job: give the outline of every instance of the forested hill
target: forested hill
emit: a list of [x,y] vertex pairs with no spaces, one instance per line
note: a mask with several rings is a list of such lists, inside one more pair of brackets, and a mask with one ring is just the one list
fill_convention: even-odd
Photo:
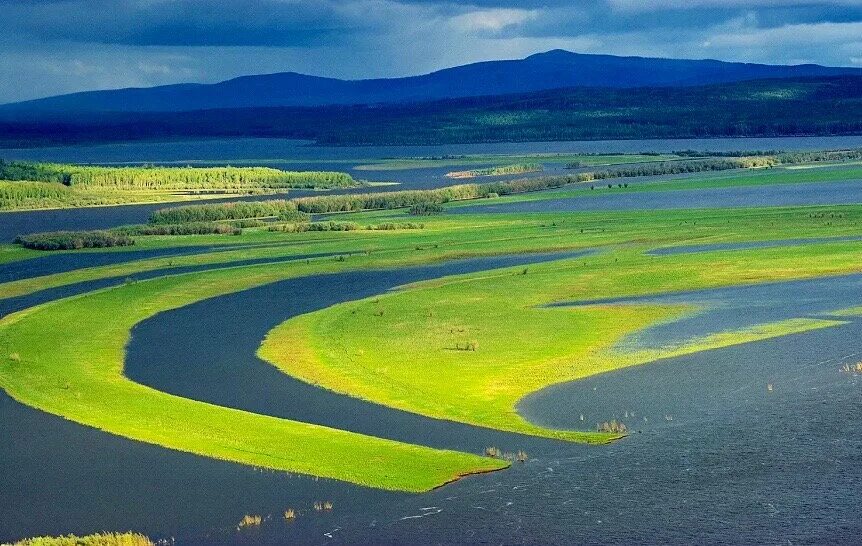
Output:
[[713,60],[668,59],[581,54],[560,50],[554,50],[515,60],[490,61],[449,68],[423,75],[400,78],[345,80],[290,73],[245,76],[213,84],[181,84],[156,87],[84,92],[0,106],[0,112],[130,112],[185,111],[232,108],[307,106],[416,102],[457,98],[532,92],[558,88],[586,86],[616,88],[693,86],[769,78],[819,77],[841,75],[862,75],[862,68],[826,67],[812,64],[791,66],[725,62]]
[[176,113],[104,114],[70,117],[64,120],[0,121],[0,142],[10,145],[91,141],[114,141],[184,137],[247,136],[301,138],[331,144],[421,144],[506,141],[800,135],[841,135],[862,133],[862,77],[838,77],[749,81],[696,87],[598,88],[570,88],[530,93],[405,104],[305,108],[229,109]]

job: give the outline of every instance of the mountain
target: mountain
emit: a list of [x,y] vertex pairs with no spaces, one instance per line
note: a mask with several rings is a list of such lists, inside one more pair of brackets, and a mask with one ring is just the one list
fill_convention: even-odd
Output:
[[862,69],[820,66],[810,64],[789,66],[723,62],[714,60],[687,60],[581,54],[560,50],[553,50],[518,60],[490,61],[450,68],[419,76],[385,79],[344,80],[305,75],[292,72],[241,77],[214,84],[180,84],[155,87],[83,92],[16,103],[0,106],[0,114],[72,114],[76,112],[173,112],[211,109],[400,103],[520,93],[575,87],[631,88],[642,87],[681,87],[771,78],[791,78],[848,75],[862,75]]
[[756,80],[698,86],[672,87],[606,88],[576,87],[517,94],[448,99],[440,101],[343,106],[212,109],[181,112],[144,112],[84,113],[61,119],[55,117],[0,121],[0,146],[13,147],[52,144],[219,137],[275,137],[305,139],[331,145],[442,144],[476,142],[713,137],[862,134],[862,75],[811,78]]

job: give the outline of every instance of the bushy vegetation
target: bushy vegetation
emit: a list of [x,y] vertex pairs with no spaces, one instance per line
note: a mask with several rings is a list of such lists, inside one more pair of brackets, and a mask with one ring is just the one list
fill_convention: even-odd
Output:
[[777,155],[778,161],[783,164],[792,164],[818,162],[847,161],[851,161],[862,160],[862,149],[852,149],[850,150],[816,151],[806,152],[781,153]]
[[155,211],[150,215],[149,224],[176,224],[194,222],[205,222],[262,218],[277,218],[288,221],[300,221],[308,219],[307,215],[298,212],[297,206],[294,202],[283,200],[269,200],[265,201],[255,201],[191,205],[161,209]]
[[386,223],[369,225],[364,229],[375,231],[407,230],[424,229],[425,225],[423,223],[405,222],[393,223],[395,222],[388,222]]
[[454,178],[470,178],[488,176],[498,176],[543,171],[542,165],[537,163],[526,163],[524,164],[516,164],[461,171],[454,171],[446,174],[447,177]]
[[614,419],[609,422],[603,422],[597,425],[597,432],[620,434],[624,434],[628,432],[627,428],[625,424]]
[[88,248],[102,248],[120,246],[129,246],[134,244],[134,240],[125,234],[102,231],[60,231],[54,232],[37,233],[28,235],[19,235],[14,242],[28,248],[38,250],[70,250]]
[[25,182],[18,182],[0,181],[0,209],[5,210],[23,208],[36,208],[43,203],[54,203],[63,201],[67,198],[68,189],[60,183]]
[[328,221],[326,222],[315,222],[295,223],[281,224],[269,227],[269,231],[278,232],[298,233],[307,232],[342,231],[354,231],[360,229],[359,223],[351,222],[340,222]]
[[114,229],[113,232],[131,236],[138,235],[144,236],[151,235],[158,235],[162,236],[171,235],[192,235],[223,234],[238,235],[242,233],[242,227],[252,227],[248,226],[238,225],[232,222],[190,222],[181,224],[154,224],[126,226]]
[[416,216],[426,216],[442,214],[444,210],[442,205],[438,203],[428,202],[423,202],[413,205],[409,210],[409,214]]
[[336,172],[292,172],[264,167],[161,167],[152,166],[134,167],[129,166],[115,167],[91,166],[47,163],[7,162],[0,160],[0,180],[52,182],[70,186],[82,186],[129,190],[222,190],[349,187],[357,184],[349,174]]

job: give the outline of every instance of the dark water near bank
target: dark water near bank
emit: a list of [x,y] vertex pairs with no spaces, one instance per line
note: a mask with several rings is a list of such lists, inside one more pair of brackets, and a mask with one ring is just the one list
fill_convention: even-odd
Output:
[[[219,313],[223,322],[252,323],[256,334],[268,322],[279,322],[283,313],[331,303],[322,289],[278,284],[200,303],[155,317],[136,328],[128,362],[131,373],[145,373],[172,388],[279,415],[301,410],[319,420],[331,419],[353,428],[440,445],[481,446],[483,440],[508,441],[529,451],[532,460],[503,472],[469,478],[424,495],[387,493],[325,480],[267,472],[153,447],[104,434],[21,406],[0,393],[0,461],[4,462],[0,478],[0,541],[44,533],[89,532],[105,529],[137,529],[158,538],[177,536],[182,542],[428,544],[438,543],[673,544],[766,543],[857,544],[862,528],[858,510],[862,483],[862,377],[838,371],[842,364],[862,361],[862,320],[850,319],[847,325],[671,359],[548,389],[527,398],[519,409],[532,420],[561,427],[584,428],[578,414],[588,407],[591,418],[624,418],[636,433],[610,446],[592,447],[514,437],[415,417],[325,393],[326,403],[308,407],[290,400],[295,382],[284,376],[269,375],[253,355],[260,339],[245,340],[242,325],[216,337],[193,324],[213,324],[206,314]],[[853,304],[850,276],[818,282],[758,286],[761,298],[805,314]],[[354,278],[349,300],[413,277],[409,270]],[[247,512],[273,516],[256,531],[236,532],[234,524]],[[699,330],[744,322],[748,311],[738,307],[734,314],[717,314]],[[320,515],[310,508],[315,500],[333,500],[336,509]],[[296,522],[285,523],[279,515],[287,506],[303,510]],[[237,390],[224,382],[237,380],[240,368],[254,379]],[[757,302],[750,293],[728,291],[724,300]],[[188,361],[168,358],[159,345],[182,351]],[[213,361],[211,371],[195,360],[194,348]],[[316,407],[330,404],[357,415],[344,415]],[[168,327],[192,328],[197,341]],[[196,344],[187,351],[166,338]],[[208,382],[209,389],[195,391],[194,381]]]

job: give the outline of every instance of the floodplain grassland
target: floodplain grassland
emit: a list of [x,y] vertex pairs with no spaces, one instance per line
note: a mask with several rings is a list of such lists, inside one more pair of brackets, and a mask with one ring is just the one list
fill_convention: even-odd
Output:
[[[417,255],[434,249],[442,259],[494,253],[498,248],[511,252],[542,252],[602,247],[636,241],[642,245],[665,246],[693,243],[721,243],[798,238],[843,237],[857,235],[862,217],[854,206],[738,209],[731,214],[720,210],[557,213],[528,214],[460,215],[422,217],[423,229],[378,230],[366,228],[389,224],[397,226],[411,218],[403,211],[386,210],[346,214],[340,218],[360,226],[358,230],[337,232],[309,232],[300,230],[270,231],[273,227],[293,225],[276,223],[265,229],[244,229],[241,236],[227,238],[213,235],[187,236],[146,236],[136,238],[134,247],[114,247],[111,252],[158,249],[190,244],[209,245],[223,248],[187,255],[140,259],[130,252],[128,262],[91,267],[0,283],[0,298],[18,297],[51,288],[111,277],[133,277],[136,273],[161,270],[168,274],[172,268],[209,265],[250,260],[278,260],[314,253],[383,254],[420,249]],[[8,255],[8,261],[38,257],[43,253],[11,245],[0,245],[0,256]]]
[[[464,474],[501,468],[501,461],[377,439],[320,426],[268,417],[180,398],[133,383],[122,376],[124,349],[134,325],[160,311],[291,277],[339,271],[417,265],[458,257],[586,247],[602,241],[620,246],[595,256],[530,267],[525,275],[520,268],[446,280],[379,298],[386,311],[379,322],[365,314],[380,305],[366,301],[349,303],[287,323],[271,336],[266,347],[284,347],[282,333],[295,336],[296,326],[330,317],[345,318],[344,309],[357,308],[340,327],[342,343],[354,343],[357,335],[379,344],[370,352],[386,363],[393,352],[430,365],[429,370],[418,375],[409,396],[395,400],[380,396],[379,401],[429,415],[544,436],[597,443],[609,441],[619,435],[582,431],[551,431],[520,421],[511,406],[524,394],[548,383],[627,364],[600,358],[599,354],[623,335],[686,310],[662,308],[592,308],[579,312],[538,307],[579,293],[621,295],[680,288],[834,274],[862,269],[858,247],[849,243],[737,253],[718,261],[706,254],[656,258],[644,255],[642,238],[651,236],[661,245],[708,234],[738,237],[742,234],[782,238],[802,230],[821,236],[826,229],[860,233],[852,222],[862,215],[861,207],[846,207],[842,222],[826,228],[805,209],[710,211],[618,215],[610,220],[599,215],[548,215],[548,219],[483,217],[429,218],[430,230],[373,232],[377,250],[357,254],[343,261],[328,259],[218,269],[199,273],[161,277],[44,304],[0,320],[0,338],[11,354],[0,365],[0,386],[20,402],[108,432],[170,448],[248,464],[344,480],[381,488],[421,492]],[[295,345],[315,361],[322,385],[368,398],[367,382],[332,369],[315,347],[321,330],[314,327]],[[438,336],[425,347],[416,347],[399,319],[415,318]],[[525,364],[523,348],[511,350],[513,338],[529,343],[548,335],[552,341]],[[443,362],[461,362],[451,369],[439,368],[440,345],[443,341],[477,343],[476,351],[444,350]],[[566,367],[574,350],[593,356],[589,366]],[[463,391],[473,380],[476,391],[454,407],[450,393]],[[327,233],[330,243],[350,241],[356,232]],[[306,380],[308,371],[290,366],[284,369]],[[415,293],[429,299],[398,304]],[[308,235],[265,233],[264,237],[304,237]],[[367,377],[387,378],[369,365]],[[366,213],[368,222],[378,222],[380,213]],[[687,222],[696,218],[699,231],[691,232]],[[328,373],[340,376],[338,385],[329,383]],[[596,335],[588,336],[574,326],[579,324]],[[700,278],[697,272],[712,272],[712,277]],[[382,330],[368,331],[367,325],[382,326]],[[492,363],[488,356],[507,356]],[[59,276],[74,277],[81,273],[74,271]],[[368,466],[369,457],[383,463]]]
[[[134,383],[123,376],[124,351],[134,325],[159,312],[289,278],[342,271],[396,268],[467,257],[594,248],[595,254],[524,267],[501,269],[419,283],[371,299],[349,302],[289,320],[271,332],[259,353],[288,374],[330,389],[431,417],[562,440],[602,443],[618,438],[620,434],[581,430],[555,431],[526,422],[516,411],[518,400],[544,386],[653,360],[664,353],[624,354],[614,349],[625,336],[692,311],[690,307],[649,304],[548,307],[549,303],[630,296],[862,272],[860,242],[836,241],[753,249],[654,256],[647,250],[676,245],[862,236],[862,205],[840,206],[576,213],[434,215],[422,219],[423,229],[399,229],[411,218],[404,209],[349,212],[338,219],[357,228],[344,231],[273,230],[254,223],[229,240],[234,247],[180,256],[138,259],[127,248],[129,262],[74,270],[0,284],[0,299],[85,281],[161,270],[165,275],[30,307],[0,320],[0,344],[9,355],[0,355],[0,386],[19,402],[117,435],[214,458],[401,491],[425,491],[463,475],[504,468],[506,461],[395,442],[311,424],[265,416],[177,397]],[[837,321],[827,317],[770,324],[700,339],[674,351],[695,351],[830,326]],[[225,244],[223,235],[136,235],[137,249],[178,248],[192,244]],[[1,246],[6,260],[26,260],[37,251]],[[173,268],[191,265],[211,265],[211,270],[176,275]],[[284,262],[304,254],[335,255]],[[280,218],[273,226],[293,226],[295,220]],[[395,229],[368,229],[389,224]]]
[[[121,286],[30,308],[0,320],[0,337],[17,358],[5,357],[0,366],[0,385],[12,397],[25,404],[107,432],[174,449],[245,464],[348,481],[378,488],[418,492],[428,490],[468,474],[504,468],[507,463],[474,455],[405,444],[321,426],[230,409],[166,394],[130,381],[123,376],[124,351],[134,325],[152,315],[210,297],[301,275],[338,270],[346,262],[330,261],[306,264],[261,266],[238,269],[227,268],[198,274],[170,276]],[[355,265],[375,266],[370,260],[355,259]]]
[[[515,432],[580,441],[606,441],[608,437],[582,432],[548,430],[525,421],[515,409],[525,395],[550,385],[653,360],[657,353],[621,354],[611,350],[623,337],[660,322],[675,319],[693,310],[686,306],[633,304],[547,307],[548,303],[643,295],[660,293],[856,272],[862,270],[859,242],[804,245],[793,247],[656,257],[644,255],[642,246],[611,250],[595,256],[420,283],[392,293],[340,305],[289,320],[269,333],[258,354],[290,375],[316,385],[422,415]],[[674,350],[675,355],[834,325],[834,320],[808,320],[784,322],[703,339]]]

